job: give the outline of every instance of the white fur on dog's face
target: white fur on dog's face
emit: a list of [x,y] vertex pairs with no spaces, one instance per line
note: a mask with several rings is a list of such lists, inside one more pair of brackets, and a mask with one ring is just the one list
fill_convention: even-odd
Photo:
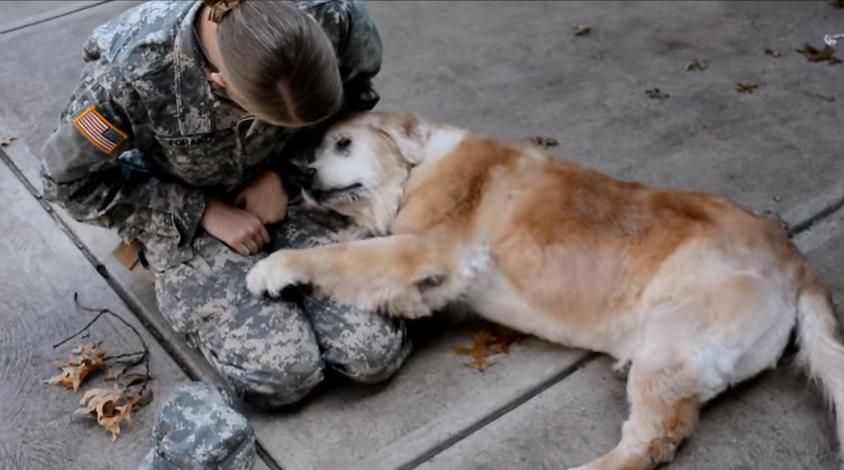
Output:
[[316,171],[314,177],[314,188],[320,191],[338,191],[338,195],[346,188],[357,186],[361,188],[374,188],[380,185],[384,173],[376,156],[380,149],[378,140],[384,138],[364,126],[338,126],[328,131],[316,153],[316,160],[308,166]]
[[357,225],[362,226],[377,234],[389,233],[389,226],[398,211],[404,183],[417,156],[409,154],[421,149],[421,136],[411,131],[417,129],[417,120],[413,115],[397,116],[368,113],[336,124],[326,133],[317,151],[314,162],[309,165],[315,171],[313,184],[319,205],[332,209],[353,219]]

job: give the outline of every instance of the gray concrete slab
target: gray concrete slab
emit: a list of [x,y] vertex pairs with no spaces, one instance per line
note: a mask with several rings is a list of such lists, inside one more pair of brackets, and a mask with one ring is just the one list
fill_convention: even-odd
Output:
[[[0,354],[0,402],[0,465],[4,468],[82,468],[99,469],[134,468],[148,447],[152,425],[165,397],[176,387],[189,380],[156,341],[144,329],[41,207],[36,200],[4,163],[0,161],[0,225],[7,229],[0,242]],[[81,302],[94,307],[111,309],[141,330],[151,353],[151,373],[155,379],[149,384],[156,397],[150,405],[136,413],[133,426],[122,426],[120,438],[112,444],[108,433],[88,418],[73,415],[81,396],[41,381],[58,373],[52,360],[67,357],[69,346],[53,350],[50,346],[75,332],[95,315],[75,309],[73,302],[73,293],[78,291]],[[103,341],[103,347],[109,355],[141,350],[138,340],[127,327],[112,319],[103,319],[96,324],[88,341]],[[112,387],[96,378],[83,384],[83,391],[95,385]]]
[[[770,371],[714,400],[704,411],[699,429],[680,450],[671,469],[838,469],[837,439],[832,414],[816,391],[808,386],[806,378],[789,365],[793,363],[786,357],[775,371]],[[610,360],[602,359],[593,362],[510,413],[450,448],[420,467],[427,470],[463,469],[558,468],[584,463],[611,449],[620,438],[620,425],[628,412],[624,384],[610,370]],[[844,301],[844,211],[839,211],[798,236],[795,241],[830,288],[839,310]]]
[[512,347],[510,354],[493,357],[494,366],[482,372],[465,366],[465,358],[454,355],[453,346],[470,344],[468,329],[458,327],[417,344],[417,351],[395,378],[383,385],[369,386],[345,384],[325,389],[301,406],[275,415],[252,414],[250,418],[267,450],[282,467],[293,469],[383,469],[400,468],[426,453],[433,453],[444,442],[473,431],[490,417],[505,412],[535,391],[562,378],[564,370],[582,358],[582,354],[536,340],[528,340]]
[[[372,2],[369,7],[385,38],[385,65],[376,83],[383,94],[382,109],[408,111],[506,138],[521,139],[540,134],[556,137],[562,144],[553,151],[621,177],[718,192],[760,211],[770,209],[782,212],[792,224],[798,224],[842,199],[831,195],[844,175],[840,127],[844,84],[838,78],[841,68],[808,63],[790,50],[806,41],[819,42],[821,33],[837,31],[841,14],[824,3],[660,3]],[[497,370],[480,377],[467,376],[449,349],[462,333],[456,332],[427,344],[395,380],[380,388],[341,386],[322,392],[300,408],[277,416],[253,416],[263,443],[278,462],[295,469],[355,465],[386,468],[410,461],[483,423],[486,418],[557,377],[580,355],[537,343],[528,343],[523,353],[505,359]],[[37,188],[37,162],[32,155],[49,133],[81,69],[78,50],[89,29],[126,7],[126,3],[105,5],[0,37],[0,61],[16,65],[0,69],[0,131],[21,138],[8,150],[16,163]],[[116,285],[153,320],[156,314],[148,285],[114,268]],[[99,262],[109,266],[113,238],[71,224],[71,229]],[[761,88],[750,96],[734,92],[735,81],[756,80]],[[695,56],[711,64],[703,72],[685,72],[685,63]],[[672,96],[660,102],[647,99],[644,89],[660,87]],[[594,29],[588,37],[571,36],[573,23],[589,23]],[[783,51],[778,61],[762,52],[768,46]]]
[[[624,382],[618,379],[611,370],[612,362],[606,358],[593,362],[537,397],[419,467],[425,470],[559,469],[586,463],[613,448],[620,437],[620,428],[627,412]],[[804,379],[785,368],[765,375],[717,399],[704,410],[698,430],[678,451],[675,461],[666,467],[671,469],[768,470],[816,470],[838,468],[834,425],[821,400],[807,389]]]
[[[378,80],[385,109],[417,112],[425,116],[509,139],[522,139],[539,134],[556,137],[561,143],[553,152],[618,176],[657,184],[710,191],[730,197],[754,209],[782,212],[795,224],[826,206],[822,194],[839,188],[844,171],[844,133],[840,132],[844,116],[844,83],[840,79],[843,65],[812,64],[794,50],[807,41],[821,46],[823,34],[841,31],[844,12],[825,2],[472,2],[373,2],[370,8],[385,38],[385,63]],[[756,81],[760,88],[750,96],[736,93],[736,82]],[[649,100],[644,91],[657,86],[671,96],[663,101]],[[694,57],[709,62],[704,71],[685,71],[686,64]],[[577,22],[593,27],[590,35],[575,37],[572,28]],[[779,60],[763,53],[766,47],[782,52]]]
[[47,0],[31,1],[9,0],[0,0],[0,11],[2,15],[0,19],[0,34],[11,32],[32,25],[37,24],[102,3],[104,0]]

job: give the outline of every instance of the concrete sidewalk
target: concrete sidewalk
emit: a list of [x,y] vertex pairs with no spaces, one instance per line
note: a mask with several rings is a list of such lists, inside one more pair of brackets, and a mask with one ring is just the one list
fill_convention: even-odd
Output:
[[[725,195],[758,212],[774,212],[792,227],[799,247],[809,256],[840,302],[844,294],[844,64],[812,63],[793,50],[808,42],[821,47],[823,34],[844,32],[844,11],[826,1],[810,2],[409,2],[367,2],[385,41],[385,62],[377,81],[384,110],[407,111],[515,141],[543,134],[561,142],[552,152],[622,178]],[[91,29],[134,2],[32,2],[0,1],[0,134],[18,138],[0,151],[0,202],[6,209],[0,220],[11,232],[0,244],[1,361],[0,468],[133,468],[142,456],[156,412],[168,390],[192,378],[217,380],[212,371],[160,318],[150,284],[122,267],[110,253],[118,241],[112,233],[74,223],[57,211],[54,218],[38,203],[37,153],[80,75],[82,42]],[[609,373],[607,360],[536,340],[520,343],[483,373],[466,367],[451,347],[468,341],[474,324],[447,325],[435,319],[415,326],[417,350],[401,373],[384,385],[366,387],[332,379],[306,402],[271,416],[247,411],[262,449],[263,467],[292,469],[379,468],[562,468],[590,460],[615,445],[626,410],[623,384]],[[707,408],[700,429],[680,451],[674,468],[721,469],[837,469],[836,439],[832,417],[799,375],[782,367],[730,392]],[[88,421],[69,418],[78,397],[39,383],[52,373],[49,345],[85,318],[72,309],[72,291],[88,292],[91,304],[110,307],[144,324],[154,350],[157,398],[115,445]],[[752,95],[736,92],[738,82],[759,85]],[[669,98],[652,100],[644,92],[659,87]],[[705,70],[685,70],[692,59],[707,61]],[[593,27],[589,35],[573,35],[577,22]]]

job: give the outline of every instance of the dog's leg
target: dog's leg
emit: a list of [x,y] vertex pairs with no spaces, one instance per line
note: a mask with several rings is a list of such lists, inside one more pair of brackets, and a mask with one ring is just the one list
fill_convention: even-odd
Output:
[[691,434],[696,426],[701,405],[696,395],[685,396],[674,394],[669,387],[674,387],[683,372],[678,370],[664,370],[640,367],[634,362],[628,383],[628,395],[631,406],[631,414],[622,427],[622,438],[616,447],[607,454],[588,464],[571,470],[644,470],[671,461],[677,448],[683,440]]
[[453,269],[453,245],[444,240],[430,240],[414,235],[395,235],[298,250],[279,250],[257,264],[247,275],[247,286],[252,293],[259,295],[265,292],[275,296],[285,287],[296,284],[311,284],[321,293],[342,302],[366,309],[380,309],[397,316],[412,318],[427,315],[450,299],[442,295],[430,296],[426,291],[440,291],[449,280]]

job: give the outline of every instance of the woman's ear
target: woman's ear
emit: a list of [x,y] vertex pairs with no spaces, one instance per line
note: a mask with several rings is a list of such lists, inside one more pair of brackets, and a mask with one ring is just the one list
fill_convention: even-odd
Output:
[[218,85],[224,88],[226,88],[226,82],[225,80],[219,72],[213,72],[209,74],[209,79]]

